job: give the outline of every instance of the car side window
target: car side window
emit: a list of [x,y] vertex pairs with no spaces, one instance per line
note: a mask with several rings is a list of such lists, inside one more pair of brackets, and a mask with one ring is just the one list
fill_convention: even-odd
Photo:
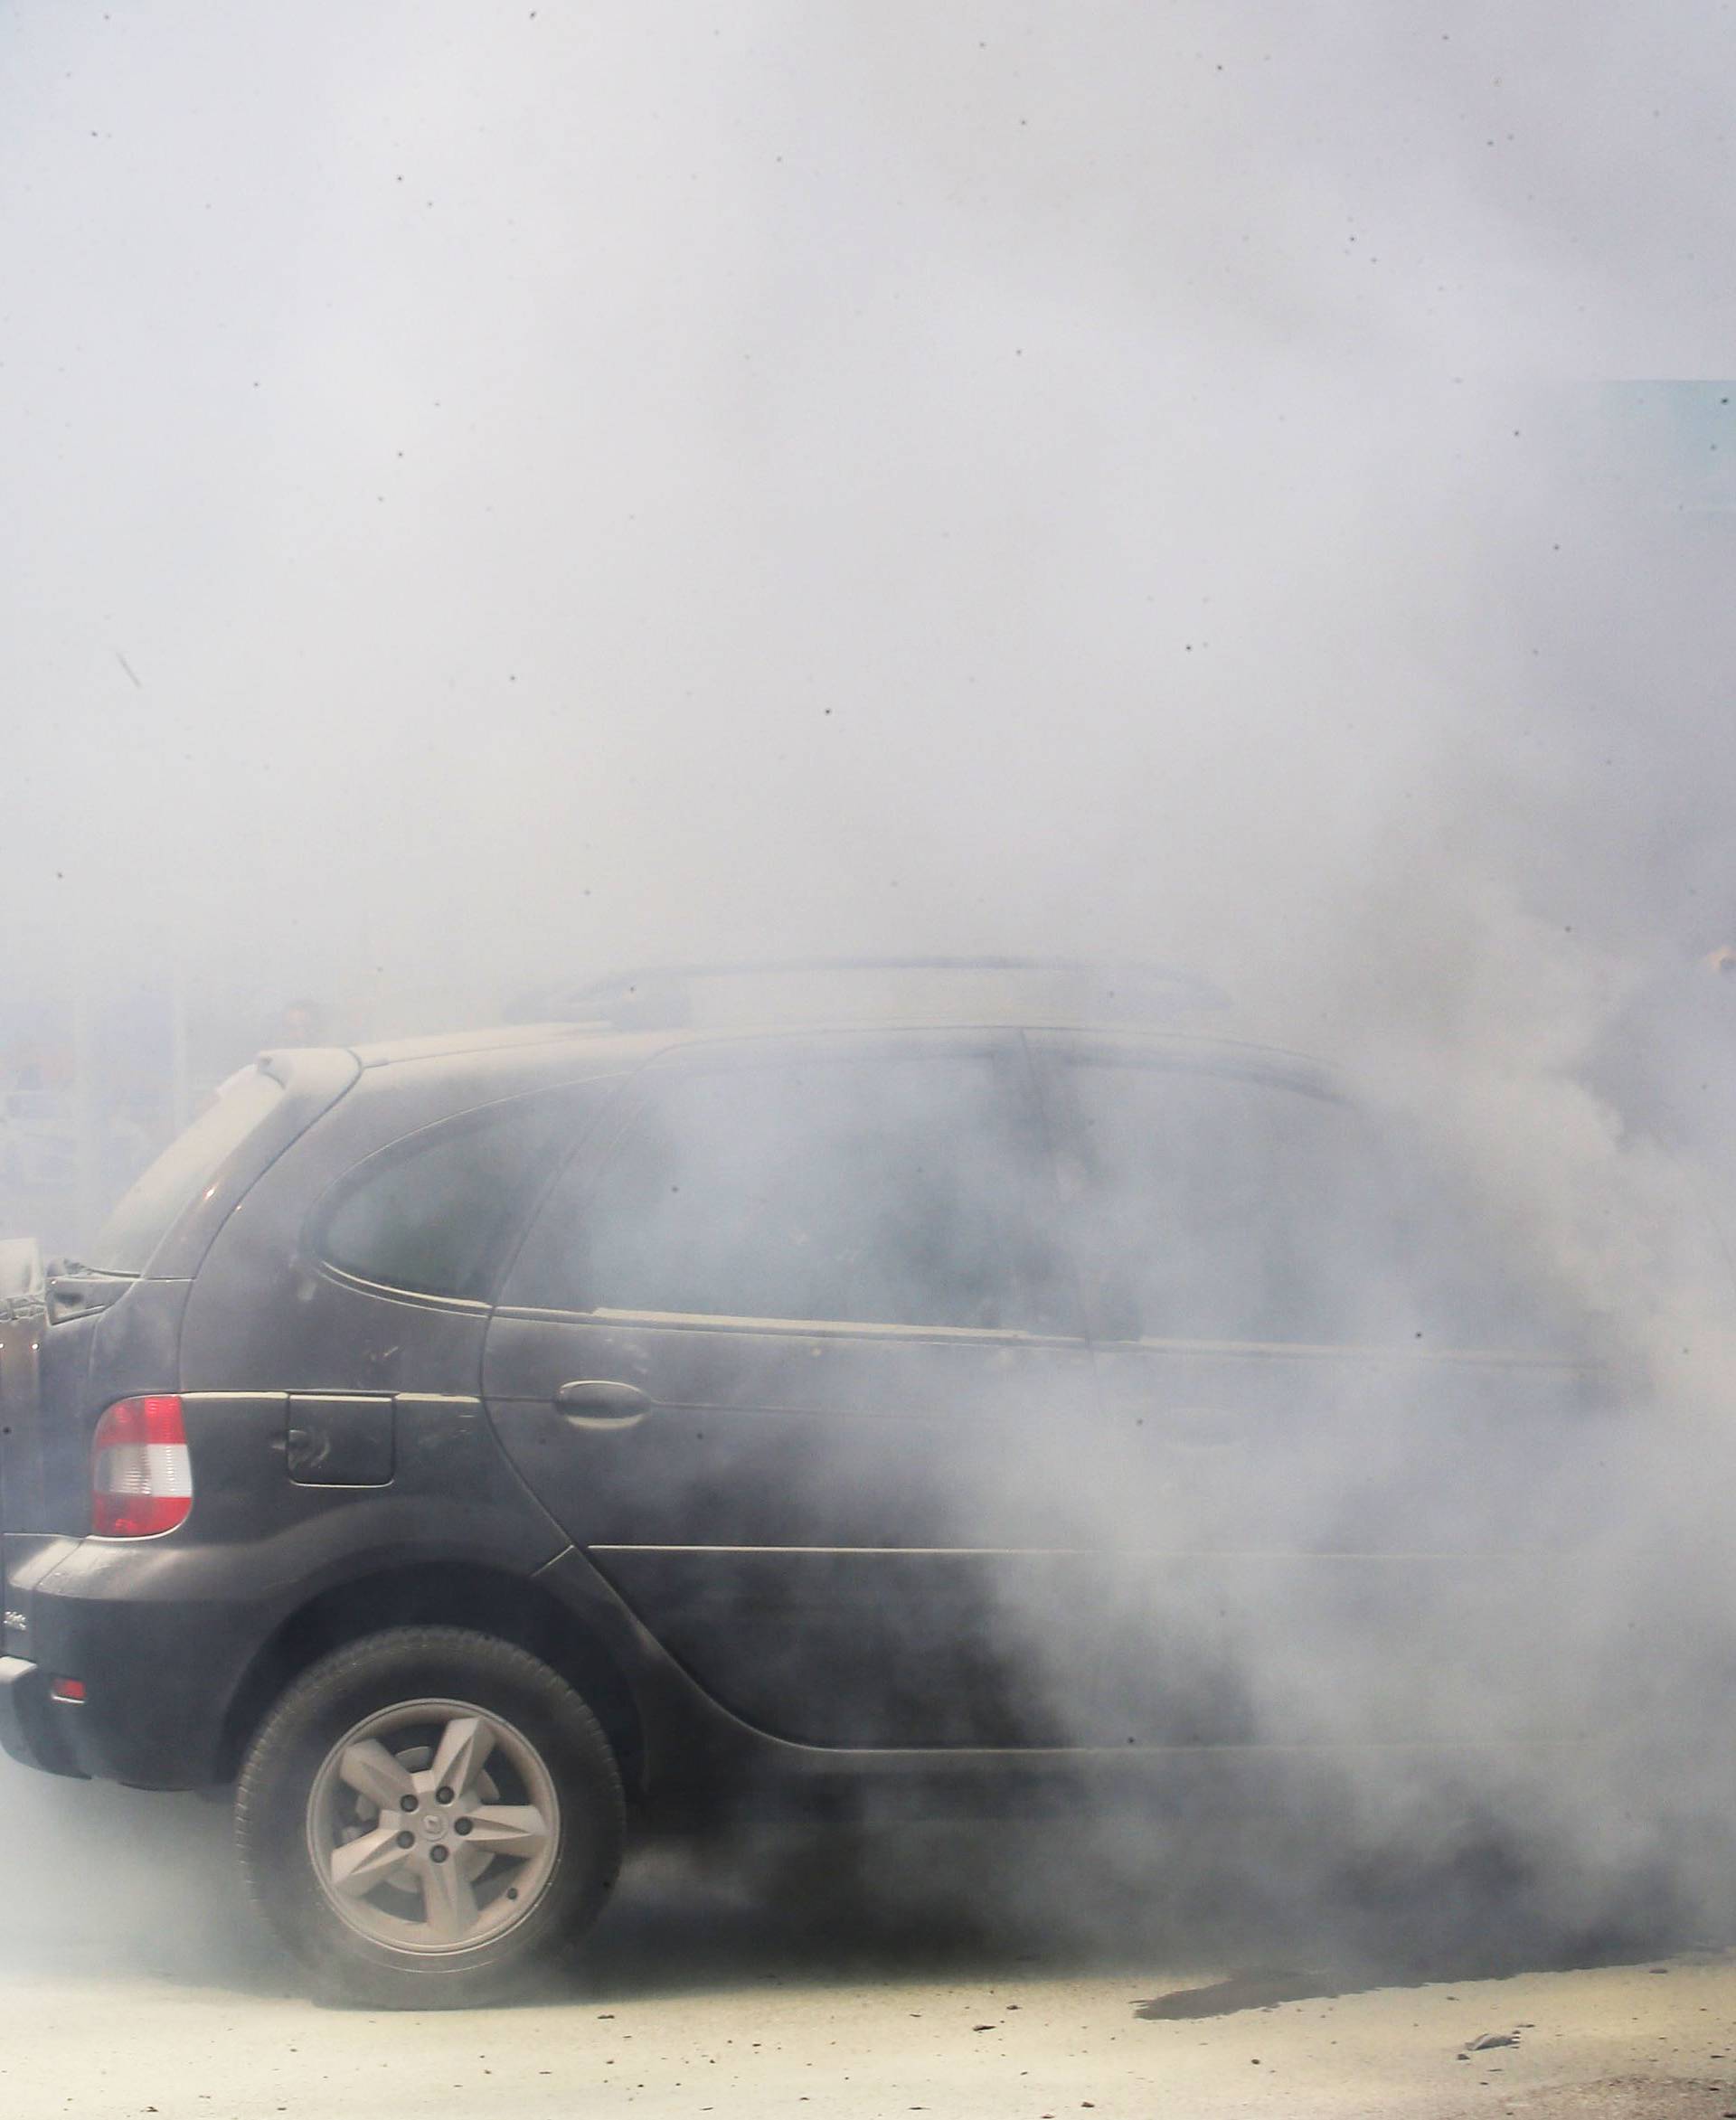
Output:
[[1068,1218],[1099,1333],[1109,1338],[1311,1344],[1489,1343],[1489,1328],[1451,1283],[1444,1241],[1415,1173],[1391,1157],[1367,1118],[1348,1102],[1300,1083],[1244,1072],[1080,1060],[1065,1066],[1074,1124],[1067,1165]]
[[1037,1329],[1042,1313],[1032,1192],[1041,1168],[1041,1139],[1019,1076],[992,1056],[934,1055],[805,1058],[786,1062],[687,1067],[656,1079],[589,1185],[559,1188],[529,1238],[504,1295],[506,1304],[542,1308],[933,1327]]
[[312,1248],[329,1266],[370,1283],[412,1293],[477,1299],[487,1297],[508,1246],[532,1206],[538,1182],[601,1109],[613,1085],[597,1084],[547,1096],[522,1098],[431,1127],[369,1157],[339,1182],[316,1212]]

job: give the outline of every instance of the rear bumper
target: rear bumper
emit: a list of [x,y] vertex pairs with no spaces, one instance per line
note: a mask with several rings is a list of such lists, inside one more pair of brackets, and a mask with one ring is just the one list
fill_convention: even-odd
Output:
[[[8,1633],[0,1671],[17,1670],[0,1729],[6,1750],[39,1767],[146,1788],[181,1790],[212,1787],[232,1777],[239,1748],[286,1676],[319,1650],[318,1623],[292,1638],[293,1625],[335,1592],[371,1602],[360,1587],[373,1579],[385,1586],[423,1567],[484,1566],[501,1572],[503,1550],[514,1561],[542,1562],[561,1535],[521,1508],[509,1513],[486,1495],[431,1503],[386,1489],[302,1489],[284,1479],[279,1490],[291,1521],[259,1536],[35,1541],[27,1550],[24,1533],[4,1537]],[[232,1503],[251,1522],[260,1517],[259,1482],[225,1481],[219,1437],[204,1454],[212,1475],[199,1507],[214,1532],[227,1531],[224,1512]],[[50,1699],[49,1681],[76,1679],[86,1690],[79,1703]],[[402,1614],[382,1591],[373,1625],[391,1625]]]
[[0,1748],[19,1763],[51,1773],[84,1778],[82,1771],[75,1763],[67,1719],[80,1711],[73,1704],[54,1702],[49,1696],[47,1674],[35,1663],[15,1656],[0,1656]]
[[[221,1716],[248,1656],[270,1622],[254,1607],[170,1595],[209,1570],[209,1559],[196,1552],[171,1555],[156,1541],[138,1555],[69,1540],[9,1533],[2,1539],[9,1624],[0,1666],[0,1745],[13,1757],[49,1772],[165,1788],[199,1787],[214,1779]],[[81,1702],[55,1701],[49,1683],[57,1673],[80,1680],[87,1690]]]

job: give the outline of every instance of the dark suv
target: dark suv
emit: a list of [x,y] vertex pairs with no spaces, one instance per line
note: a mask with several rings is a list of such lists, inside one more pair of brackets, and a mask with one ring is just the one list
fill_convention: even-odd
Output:
[[[1557,1736],[1576,1705],[1536,1684],[1499,1711],[1485,1682],[1533,1621],[1539,1484],[1558,1533],[1572,1464],[1561,1424],[1598,1418],[1592,1379],[1460,1233],[1420,1160],[1302,1060],[1186,1032],[998,1021],[977,995],[955,1021],[707,1030],[689,983],[627,983],[592,1004],[614,1021],[548,1023],[377,1049],[276,1052],[236,1080],[124,1199],[86,1262],[33,1275],[15,1246],[0,1340],[5,1625],[0,1740],[35,1767],[164,1790],[235,1783],[240,1849],[259,1905],[288,1942],[344,1993],[420,2002],[485,1995],[596,1917],[640,1807],[847,1795],[1293,1750]],[[1473,1600],[1477,1630],[1456,1672],[1418,1670],[1419,1616]]]

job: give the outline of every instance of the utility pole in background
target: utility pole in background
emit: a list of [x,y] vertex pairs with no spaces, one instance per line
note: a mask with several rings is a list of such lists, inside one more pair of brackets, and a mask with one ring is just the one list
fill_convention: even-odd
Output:
[[170,1043],[169,1117],[171,1135],[178,1135],[189,1123],[191,1099],[185,966],[177,957],[171,976],[168,996]]
[[90,987],[89,968],[81,964],[73,972],[72,1009],[72,1098],[75,1154],[71,1228],[66,1234],[74,1251],[89,1244],[102,1214],[101,1113],[97,1079],[94,997]]

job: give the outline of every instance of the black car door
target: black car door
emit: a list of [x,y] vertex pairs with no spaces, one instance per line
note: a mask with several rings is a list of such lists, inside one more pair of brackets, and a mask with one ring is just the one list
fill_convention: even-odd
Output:
[[485,1393],[499,1435],[530,1484],[655,1636],[723,1705],[767,1732],[820,1745],[933,1746],[1033,1743],[1053,1733],[1022,1655],[1030,1614],[1055,1594],[1056,1555],[1076,1541],[1078,1475],[1094,1418],[1090,1362],[1054,1259],[1051,1176],[1028,1057],[1016,1035],[918,1033],[698,1043],[654,1062],[550,1193],[508,1276],[485,1344]]
[[1350,1102],[1303,1070],[1252,1055],[1038,1034],[1032,1039],[1058,1138],[1064,1218],[1077,1257],[1107,1423],[1127,1475],[1099,1542],[1121,1565],[1100,1601],[1118,1614],[1127,1734],[1144,1743],[1420,1743],[1559,1736],[1586,1720],[1583,1665],[1565,1655],[1601,1527],[1610,1520],[1617,1423],[1568,1327],[1475,1232],[1461,1206]]

